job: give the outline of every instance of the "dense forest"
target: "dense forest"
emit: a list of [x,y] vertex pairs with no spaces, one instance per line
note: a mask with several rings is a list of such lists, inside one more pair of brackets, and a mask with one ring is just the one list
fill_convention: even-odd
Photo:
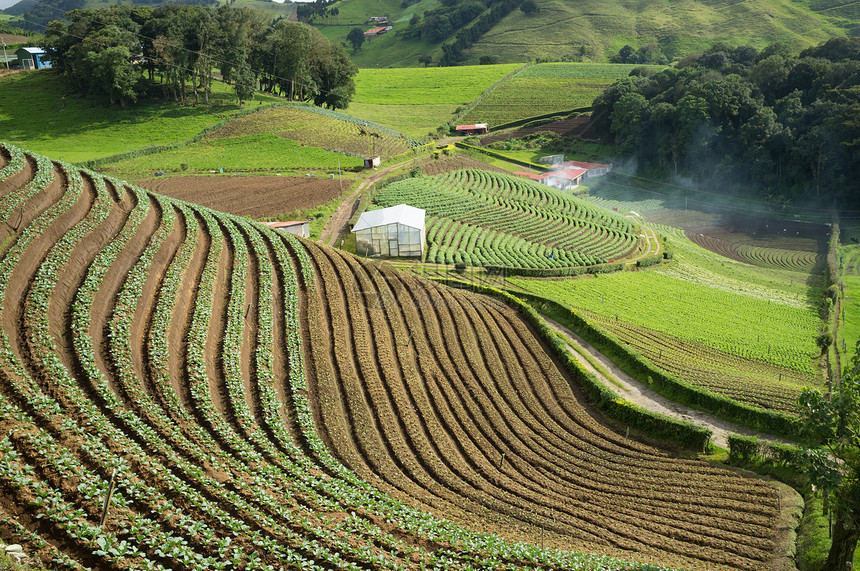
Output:
[[346,108],[355,90],[353,78],[357,71],[342,45],[330,43],[319,31],[305,24],[280,20],[269,23],[258,11],[226,5],[216,9],[191,5],[171,5],[158,8],[115,6],[98,10],[74,10],[66,14],[67,22],[53,21],[45,32],[46,50],[55,70],[65,76],[73,89],[91,96],[101,96],[124,105],[135,101],[144,94],[159,94],[164,97],[184,101],[188,96],[208,102],[213,76],[219,71],[222,79],[233,86],[239,101],[250,99],[256,89],[331,108]]
[[759,51],[750,47],[715,46],[704,53],[682,59],[677,66],[653,74],[643,68],[616,82],[595,100],[592,123],[600,134],[613,139],[620,154],[633,160],[639,172],[693,182],[724,194],[754,196],[780,209],[795,206],[860,210],[860,38],[834,39],[793,56],[778,44]]

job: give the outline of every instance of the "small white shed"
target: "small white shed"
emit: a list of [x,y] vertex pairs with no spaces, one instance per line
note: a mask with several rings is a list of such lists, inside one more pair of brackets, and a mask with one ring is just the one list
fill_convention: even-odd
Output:
[[353,229],[356,239],[356,251],[359,255],[372,256],[407,257],[423,257],[425,242],[425,210],[403,204],[387,208],[365,212],[360,216]]

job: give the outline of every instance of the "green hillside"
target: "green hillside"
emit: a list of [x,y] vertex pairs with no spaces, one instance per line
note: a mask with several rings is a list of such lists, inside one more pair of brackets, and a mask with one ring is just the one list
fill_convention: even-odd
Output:
[[[482,56],[495,56],[502,62],[525,62],[538,58],[573,61],[605,61],[627,43],[637,48],[648,43],[656,43],[664,54],[671,58],[702,50],[716,42],[725,42],[732,45],[749,44],[760,48],[776,41],[785,42],[795,50],[822,42],[829,38],[853,33],[857,28],[857,4],[842,5],[834,0],[816,0],[808,4],[789,0],[753,0],[739,3],[726,0],[681,0],[671,3],[637,0],[565,2],[557,0],[536,0],[539,11],[528,15],[517,8],[479,38],[468,52],[462,63],[477,64]],[[410,17],[438,7],[438,0],[425,0],[407,7],[394,0],[342,0],[334,5],[339,14],[318,20],[314,24],[333,41],[342,42],[353,27],[370,29],[370,16],[388,16],[394,30],[365,44],[352,58],[361,67],[392,67],[418,64],[418,55],[429,54],[437,63],[442,55],[442,45],[449,40],[433,43],[421,40],[399,38],[397,32],[408,28]]]

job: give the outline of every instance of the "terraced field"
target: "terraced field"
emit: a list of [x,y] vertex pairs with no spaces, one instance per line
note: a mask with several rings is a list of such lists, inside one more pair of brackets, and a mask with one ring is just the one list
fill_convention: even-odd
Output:
[[377,193],[375,201],[384,207],[404,203],[427,210],[427,248],[426,261],[445,264],[464,263],[475,266],[494,265],[513,267],[545,268],[579,266],[598,264],[627,255],[637,248],[639,241],[632,222],[607,210],[595,207],[570,195],[520,177],[478,170],[461,170],[440,175],[407,179],[390,184]]
[[[679,459],[608,430],[588,412],[575,385],[517,312],[495,301],[437,285],[260,227],[244,219],[172,199],[6,146],[0,148],[0,244],[0,541],[18,542],[47,564],[76,569],[281,569],[666,569],[665,565],[760,569],[771,559],[780,498],[772,485],[700,461]],[[647,567],[604,557],[537,548],[544,540],[547,545],[658,563]],[[104,526],[99,522],[111,482],[115,485]]]
[[730,259],[748,263],[762,267],[807,272],[819,271],[826,255],[822,253],[756,246],[704,235],[696,232],[688,232],[687,234],[691,241],[705,248]]
[[364,157],[379,155],[383,160],[410,150],[413,141],[395,132],[380,125],[355,119],[347,115],[314,107],[303,108],[299,107],[277,106],[236,119],[208,136],[206,140],[213,140],[245,136],[266,132],[274,132],[277,136],[295,141],[301,144]]
[[796,403],[803,387],[813,384],[812,376],[789,368],[739,356],[710,347],[706,344],[693,342],[654,330],[602,316],[592,315],[593,319],[603,328],[631,345],[640,354],[644,356],[664,370],[694,385],[743,403],[762,408],[792,414],[796,413]]
[[[555,63],[547,63],[528,67],[507,80],[494,90],[462,118],[463,123],[488,122],[491,127],[545,114],[568,112],[577,108],[590,107],[594,99],[617,79],[628,75],[635,65],[629,64]],[[651,66],[658,70],[662,66]]]

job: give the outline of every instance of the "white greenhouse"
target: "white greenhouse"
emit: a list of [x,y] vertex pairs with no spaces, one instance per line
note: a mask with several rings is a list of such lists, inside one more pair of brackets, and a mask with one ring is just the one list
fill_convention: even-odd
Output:
[[359,255],[370,256],[403,257],[422,257],[424,252],[425,238],[425,210],[406,205],[406,203],[391,207],[362,213],[353,229],[356,239],[356,251]]

